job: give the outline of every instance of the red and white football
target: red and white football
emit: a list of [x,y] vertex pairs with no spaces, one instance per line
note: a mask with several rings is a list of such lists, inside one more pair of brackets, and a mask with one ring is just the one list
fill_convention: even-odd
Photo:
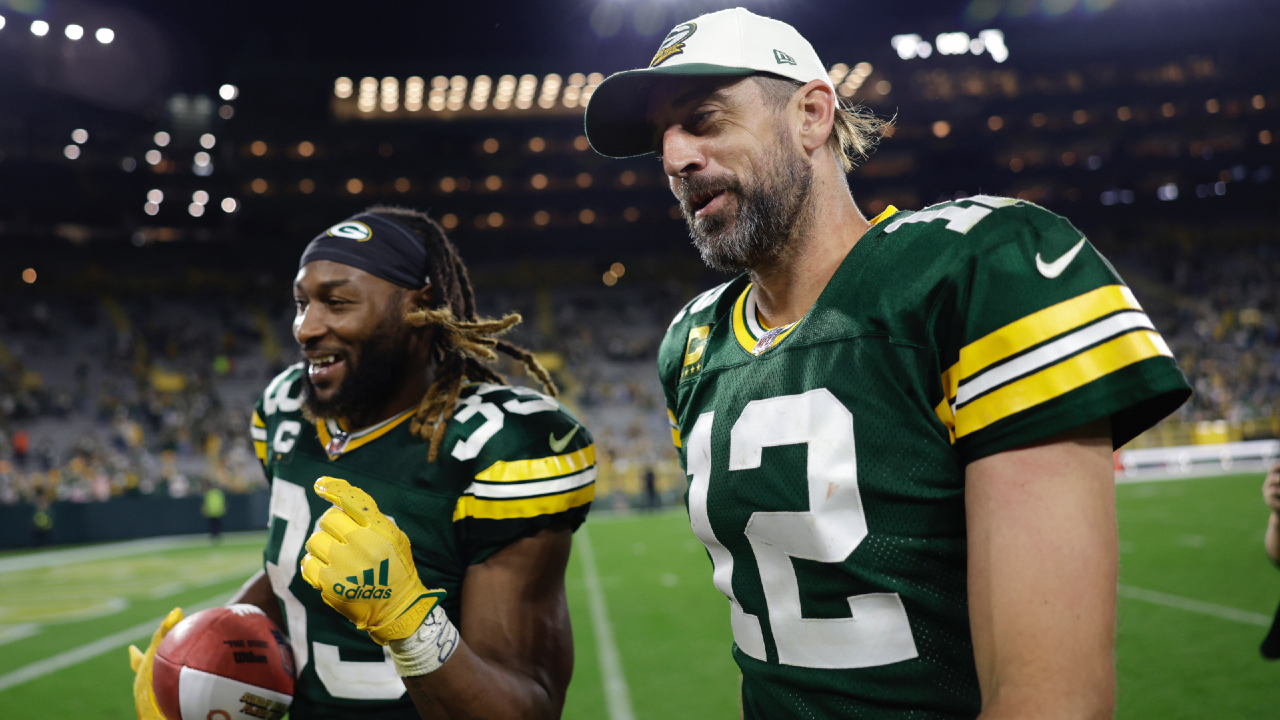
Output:
[[168,720],[277,720],[286,714],[292,699],[295,667],[292,651],[287,639],[261,609],[249,604],[236,604],[200,611],[186,618],[171,629],[157,649],[153,671],[152,684],[159,708]]

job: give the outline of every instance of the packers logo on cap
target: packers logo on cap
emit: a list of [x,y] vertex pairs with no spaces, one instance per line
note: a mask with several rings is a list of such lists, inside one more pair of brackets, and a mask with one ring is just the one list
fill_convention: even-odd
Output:
[[364,223],[356,221],[345,221],[329,228],[326,232],[327,235],[364,242],[372,238],[372,232],[368,225]]
[[684,43],[696,32],[697,26],[693,21],[679,25],[666,36],[648,67],[656,67],[671,57],[683,53]]

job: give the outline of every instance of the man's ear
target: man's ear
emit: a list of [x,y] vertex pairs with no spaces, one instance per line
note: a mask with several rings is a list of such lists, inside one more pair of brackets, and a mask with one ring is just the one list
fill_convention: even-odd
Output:
[[409,293],[409,307],[406,309],[410,311],[417,310],[427,310],[431,308],[434,297],[434,284],[429,283],[422,288]]
[[798,108],[801,114],[800,141],[809,152],[813,152],[824,146],[833,129],[834,121],[834,114],[838,104],[835,94],[830,85],[820,80],[813,80],[802,87],[797,94]]

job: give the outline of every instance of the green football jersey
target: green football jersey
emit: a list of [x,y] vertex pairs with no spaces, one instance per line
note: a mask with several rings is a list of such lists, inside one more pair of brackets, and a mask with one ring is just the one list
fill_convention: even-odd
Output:
[[692,529],[709,551],[714,586],[727,596],[746,718],[975,718],[981,706],[967,611],[964,471],[966,463],[1109,416],[1117,447],[1185,402],[1191,391],[1165,343],[1114,270],[1066,220],[1027,202],[982,196],[882,218],[855,244],[809,312],[793,326],[766,330],[759,321],[752,287],[745,275],[696,297],[675,317],[659,352],[659,370],[682,463],[690,478],[687,500]]
[[418,718],[388,652],[324,602],[319,592],[304,581],[299,571],[304,544],[331,503],[317,496],[312,485],[321,475],[342,478],[367,492],[410,540],[419,576],[426,587],[447,590],[442,606],[455,625],[461,626],[460,599],[465,571],[515,541],[555,523],[577,528],[584,521],[594,494],[595,450],[588,430],[556,400],[526,388],[479,383],[465,386],[434,463],[427,460],[428,443],[409,430],[412,411],[347,435],[332,420],[312,424],[302,416],[303,366],[299,363],[275,378],[265,391],[253,415],[251,431],[256,451],[272,484],[269,534],[263,563],[287,623],[298,674],[290,716],[302,720],[317,718]]

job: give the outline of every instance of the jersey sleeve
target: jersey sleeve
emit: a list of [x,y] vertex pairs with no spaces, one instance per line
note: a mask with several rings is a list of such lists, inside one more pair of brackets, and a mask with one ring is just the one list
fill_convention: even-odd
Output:
[[660,383],[663,389],[665,407],[671,433],[671,440],[681,458],[681,464],[683,468],[682,442],[675,414],[676,406],[676,390],[679,380],[686,345],[682,337],[688,331],[680,321],[686,313],[687,308],[678,315],[669,328],[659,348],[658,359],[658,371]]
[[698,295],[679,311],[670,324],[659,349],[658,358],[659,379],[663,389],[671,435],[682,469],[685,461],[680,431],[681,411],[677,406],[678,388],[681,381],[698,373],[702,366],[711,326],[715,319],[718,301],[736,280],[712,288]]
[[554,525],[566,526],[575,531],[585,520],[595,493],[595,447],[590,432],[554,399],[537,393],[505,389],[492,395],[492,403],[501,407],[503,425],[486,441],[474,461],[458,466],[470,468],[471,478],[456,504],[453,520],[462,556],[468,564],[480,563],[511,543]]
[[1110,417],[1114,447],[1119,447],[1176,409],[1190,396],[1190,389],[1169,348],[1132,293],[1106,259],[1066,220],[1032,204],[1009,201],[977,227],[947,280],[935,317],[943,394],[934,411],[949,430],[956,450],[966,462],[1036,441],[1105,417]]
[[267,427],[263,417],[263,399],[259,398],[252,413],[249,430],[254,453],[262,467],[265,474],[270,481],[271,473],[268,461],[267,442]]

